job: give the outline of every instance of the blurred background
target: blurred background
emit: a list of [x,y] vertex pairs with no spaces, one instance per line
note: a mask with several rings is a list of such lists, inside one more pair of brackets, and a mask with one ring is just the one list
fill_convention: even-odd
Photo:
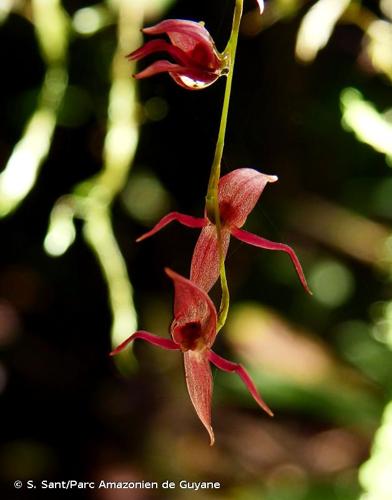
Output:
[[172,314],[172,288],[162,269],[167,266],[186,276],[198,232],[175,224],[139,245],[134,240],[171,209],[201,217],[220,116],[225,79],[202,92],[189,92],[175,85],[166,74],[136,83],[131,77],[135,70],[124,56],[142,44],[140,28],[166,18],[204,20],[220,51],[224,49],[230,30],[234,1],[114,0],[96,4],[80,0],[0,0],[0,54],[2,65],[0,104],[0,378],[1,410],[0,477],[8,491],[3,498],[41,498],[42,491],[11,488],[14,480],[38,480],[220,481],[221,490],[192,492],[178,489],[168,492],[104,490],[66,492],[74,498],[115,499],[186,498],[253,500],[387,500],[392,498],[390,475],[392,459],[391,359],[392,335],[392,103],[392,1],[307,0],[270,0],[260,18],[255,1],[246,1],[237,56],[222,173],[244,166],[279,176],[279,183],[267,186],[245,229],[292,246],[299,256],[314,294],[311,298],[302,289],[287,255],[263,251],[232,241],[226,263],[232,300],[228,321],[216,344],[217,352],[246,366],[275,415],[273,420],[261,412],[236,376],[214,370],[213,424],[217,442],[212,449],[186,393],[181,356],[137,341],[133,349],[114,360],[108,356],[111,346],[130,335],[136,326],[166,337]]

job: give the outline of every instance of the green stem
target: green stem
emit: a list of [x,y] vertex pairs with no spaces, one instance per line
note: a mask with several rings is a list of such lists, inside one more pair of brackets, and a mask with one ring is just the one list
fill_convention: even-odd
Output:
[[207,203],[207,211],[210,207],[213,214],[215,202],[217,198],[222,156],[223,152],[227,122],[231,91],[235,58],[240,24],[243,7],[243,0],[236,0],[235,10],[230,38],[223,54],[229,65],[229,71],[227,77],[219,131],[216,146],[215,153],[210,175],[206,199]]
[[206,210],[209,218],[215,223],[217,231],[218,242],[220,253],[220,275],[222,294],[218,323],[218,331],[222,328],[225,323],[227,317],[229,306],[229,293],[226,276],[224,258],[221,241],[221,223],[219,209],[218,188],[221,170],[221,162],[223,153],[225,138],[228,114],[230,100],[234,66],[239,30],[243,7],[243,0],[236,0],[232,28],[229,40],[223,54],[224,59],[228,62],[229,71],[227,77],[219,130],[217,142],[209,180],[206,198]]

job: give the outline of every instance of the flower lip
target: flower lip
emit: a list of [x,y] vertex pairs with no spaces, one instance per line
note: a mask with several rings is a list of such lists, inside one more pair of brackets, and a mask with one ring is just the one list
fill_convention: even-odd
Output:
[[200,350],[211,347],[214,342],[216,335],[217,315],[215,307],[207,293],[190,280],[185,278],[166,267],[165,272],[172,280],[175,288],[174,305],[174,319],[171,326],[171,332],[173,339],[182,349],[189,350]]
[[202,327],[200,321],[191,321],[182,325],[174,326],[172,329],[172,333],[173,339],[180,347],[183,352],[190,350],[195,351],[204,349],[206,346],[203,338]]

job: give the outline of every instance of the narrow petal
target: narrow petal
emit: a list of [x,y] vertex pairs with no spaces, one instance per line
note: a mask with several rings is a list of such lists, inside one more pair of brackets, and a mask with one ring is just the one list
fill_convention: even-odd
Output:
[[189,57],[179,48],[161,39],[155,39],[157,40],[152,40],[146,43],[141,47],[128,55],[127,54],[127,58],[131,60],[139,60],[152,54],[164,52],[172,56],[175,61],[180,64],[186,66],[190,64]]
[[185,66],[172,63],[166,60],[161,60],[151,64],[145,69],[138,73],[132,76],[136,79],[141,79],[150,77],[158,74],[167,72],[177,84],[188,90],[200,90],[205,88],[210,85],[219,78],[219,74],[212,73],[208,71],[201,70],[192,66]]
[[290,257],[294,265],[299,278],[303,286],[308,293],[312,296],[312,293],[309,288],[306,279],[304,275],[303,270],[298,258],[295,253],[293,249],[287,245],[280,243],[273,242],[243,230],[234,227],[231,231],[232,235],[241,241],[257,247],[269,250],[276,250],[286,252]]
[[214,435],[211,423],[211,410],[212,388],[212,377],[211,370],[208,358],[208,351],[204,351],[203,353],[191,351],[184,352],[184,362],[186,382],[190,398],[198,416],[210,435],[210,445],[214,445]]
[[[152,35],[167,33],[172,42],[183,50],[188,51],[192,50],[198,43],[209,44],[213,43],[212,37],[202,23],[188,20],[170,19],[161,22],[154,26],[142,29],[144,33]],[[176,36],[172,34],[183,35],[182,37]]]
[[211,362],[220,369],[227,372],[233,372],[238,374],[255,400],[259,405],[268,415],[273,416],[273,413],[268,406],[261,397],[257,389],[246,370],[240,364],[234,363],[223,358],[212,351],[209,351],[209,361]]
[[247,217],[254,207],[267,183],[277,181],[278,177],[263,174],[253,169],[245,168],[237,169],[222,177],[219,182],[219,200],[221,217],[222,223],[228,226],[232,226],[241,227],[245,222]]
[[185,226],[193,228],[201,228],[207,224],[206,219],[202,218],[198,218],[176,212],[171,212],[162,218],[151,230],[139,237],[136,241],[139,242],[153,235],[171,222],[176,221]]
[[[198,239],[194,249],[191,265],[191,270],[190,277],[191,281],[201,288],[206,292],[210,290],[219,278],[220,264],[220,256],[218,244],[216,226],[209,224],[203,228]],[[223,256],[226,257],[227,252],[230,240],[230,231],[222,226],[221,235],[221,240]]]
[[165,272],[173,281],[175,290],[174,305],[174,319],[171,328],[171,332],[175,341],[175,331],[181,329],[181,327],[187,324],[200,324],[201,334],[205,345],[209,347],[213,344],[216,336],[217,313],[214,304],[206,293],[191,281],[174,272],[166,267]]
[[150,333],[145,331],[138,331],[133,334],[110,353],[110,356],[113,356],[119,353],[123,350],[134,340],[139,339],[144,340],[152,344],[167,350],[179,350],[180,348],[177,344],[170,339],[163,338]]
[[132,76],[137,79],[141,79],[149,77],[157,74],[166,72],[175,73],[186,73],[192,70],[187,67],[180,65],[172,63],[166,60],[160,60],[152,64],[142,71]]

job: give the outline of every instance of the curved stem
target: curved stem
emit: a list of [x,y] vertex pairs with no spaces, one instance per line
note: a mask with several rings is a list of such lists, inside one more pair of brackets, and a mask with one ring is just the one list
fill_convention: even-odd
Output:
[[220,266],[220,277],[222,292],[221,302],[219,311],[217,327],[217,333],[221,330],[225,323],[227,318],[229,308],[230,298],[225,269],[224,258],[221,257]]
[[217,142],[209,180],[206,198],[206,211],[208,216],[216,225],[218,241],[220,252],[220,278],[222,291],[222,295],[218,323],[218,332],[223,326],[227,317],[229,306],[229,293],[226,276],[224,259],[226,259],[222,251],[221,238],[221,223],[219,209],[219,202],[218,191],[221,168],[221,162],[223,153],[227,122],[231,91],[235,58],[239,31],[243,8],[243,0],[236,0],[231,33],[228,43],[223,53],[224,57],[228,62],[229,71],[227,77],[219,130]]

